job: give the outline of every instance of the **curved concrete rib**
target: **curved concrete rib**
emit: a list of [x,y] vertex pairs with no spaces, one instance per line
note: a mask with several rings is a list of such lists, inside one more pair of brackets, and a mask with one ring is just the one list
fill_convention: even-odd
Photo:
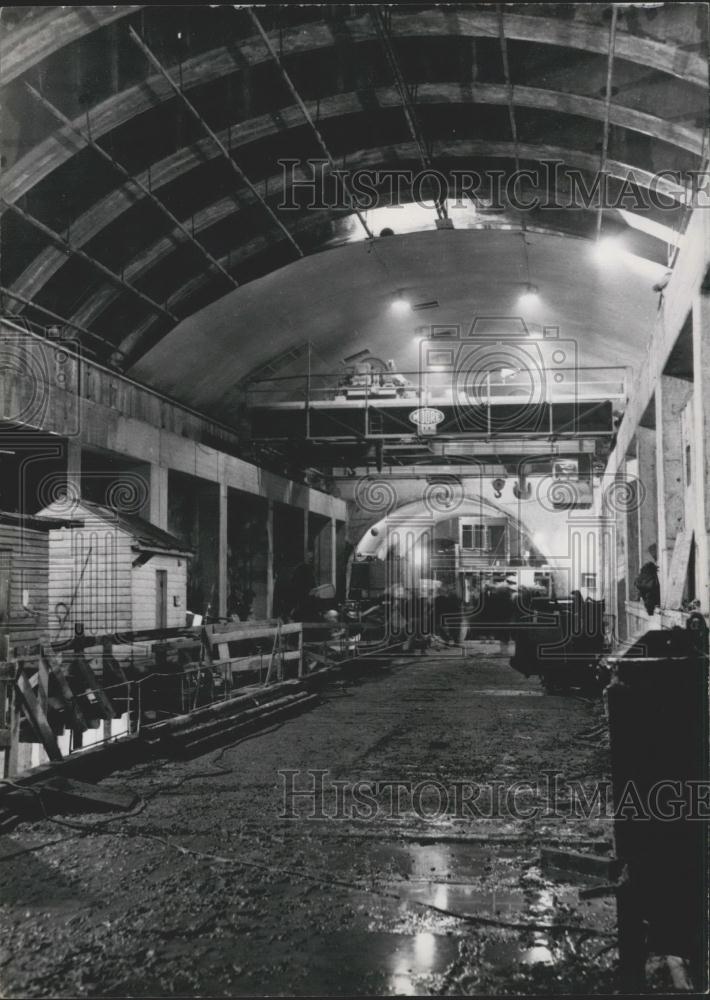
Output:
[[[348,155],[349,167],[354,168],[392,167],[398,163],[416,160],[417,152],[415,144],[409,143],[354,152]],[[487,143],[481,140],[461,140],[438,145],[439,154],[453,159],[487,155],[496,158],[512,159],[514,154],[513,143]],[[579,151],[573,151],[551,146],[533,147],[522,144],[518,146],[521,159],[540,159],[543,152],[546,159],[563,161],[566,165],[594,171],[598,166],[598,157]],[[125,276],[128,281],[139,277],[160,260],[173,244],[170,233],[125,266]],[[69,318],[84,325],[90,324],[116,299],[113,289],[107,286],[96,290],[76,312]],[[639,184],[650,184],[651,175],[614,161],[607,161],[607,172],[612,176],[623,178],[633,173]],[[215,205],[235,204],[232,199],[223,199],[202,211],[201,219],[204,229],[225,217],[215,210]],[[282,175],[278,174],[259,183],[274,196],[282,191]],[[673,184],[662,192],[678,196],[680,192]],[[264,248],[272,241],[273,237],[265,238]],[[196,232],[198,227],[196,216]]]
[[5,85],[57,51],[98,29],[140,10],[142,5],[87,6],[58,7],[41,16],[29,20],[27,24],[10,31],[5,27],[0,44],[0,87]]
[[[699,155],[702,148],[702,132],[632,109],[612,104],[610,123],[650,135]],[[540,88],[515,87],[516,105],[604,121],[604,101]],[[72,243],[79,248],[84,245],[135,203],[137,195],[130,185],[123,185],[98,202],[72,223]],[[506,105],[507,97],[505,85],[477,84],[465,87],[457,83],[421,84],[417,97],[419,104],[451,104],[471,102],[478,104]],[[207,139],[187,147],[151,166],[150,171],[137,176],[155,192],[216,155],[218,150]],[[270,137],[285,129],[302,125],[303,120],[298,108],[294,105],[273,114],[266,115],[232,126],[231,144],[235,148]],[[27,297],[35,295],[63,264],[66,256],[51,245],[36,256],[12,286],[12,290]],[[357,93],[334,95],[321,100],[318,109],[321,120],[362,111],[362,103]],[[374,92],[380,107],[399,107],[401,100],[395,88],[381,88]],[[230,140],[230,128],[218,134],[224,143]],[[317,105],[312,101],[307,107],[315,114]],[[76,148],[82,148],[81,141],[73,139]]]
[[[443,36],[498,37],[497,15],[482,8],[451,13],[442,8],[411,14],[393,14],[391,31],[394,37],[439,37]],[[529,15],[507,14],[505,28],[507,38],[607,54],[608,31],[600,27]],[[618,57],[705,87],[708,80],[707,64],[698,54],[624,32],[617,32],[615,50]],[[5,172],[3,197],[12,203],[73,155],[74,147],[67,129],[59,129],[37,145]],[[90,110],[92,133],[95,140],[159,103],[169,100],[174,95],[165,80],[157,73],[139,84],[105,100]],[[226,47],[212,50],[186,61],[182,67],[182,84],[185,90],[211,82],[250,65],[256,65],[270,58],[261,40],[255,36],[239,41],[239,57]],[[283,56],[305,54],[334,45],[333,30],[323,22],[286,30],[274,40]],[[341,25],[352,43],[371,41],[376,38],[370,16],[345,19]],[[76,127],[82,128],[85,120],[83,116],[75,120]]]

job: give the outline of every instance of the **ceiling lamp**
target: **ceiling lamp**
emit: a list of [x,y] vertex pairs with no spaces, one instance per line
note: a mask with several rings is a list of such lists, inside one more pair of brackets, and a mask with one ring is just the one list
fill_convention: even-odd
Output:
[[398,315],[403,315],[411,311],[412,306],[408,299],[404,296],[402,292],[398,292],[392,301],[390,307],[391,311]]
[[540,301],[539,292],[537,286],[530,284],[528,284],[518,300],[518,304],[522,307],[528,307],[537,305]]

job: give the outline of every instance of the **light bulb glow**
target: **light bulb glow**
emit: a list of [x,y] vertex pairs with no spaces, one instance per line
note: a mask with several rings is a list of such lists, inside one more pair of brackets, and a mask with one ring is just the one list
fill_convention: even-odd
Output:
[[411,305],[409,301],[401,295],[398,295],[391,303],[390,308],[392,312],[398,315],[403,315],[411,311]]
[[599,239],[594,246],[594,255],[597,261],[602,264],[612,264],[618,262],[624,252],[624,248],[621,242],[617,238],[607,236]]
[[540,297],[537,287],[529,284],[519,297],[518,304],[522,307],[531,307],[540,303]]

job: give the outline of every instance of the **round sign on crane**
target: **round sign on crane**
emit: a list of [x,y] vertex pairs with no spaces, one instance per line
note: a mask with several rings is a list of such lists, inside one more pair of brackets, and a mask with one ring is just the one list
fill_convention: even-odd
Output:
[[409,420],[417,426],[420,434],[435,434],[437,426],[445,419],[445,415],[441,410],[431,407],[422,407],[412,411],[409,415]]

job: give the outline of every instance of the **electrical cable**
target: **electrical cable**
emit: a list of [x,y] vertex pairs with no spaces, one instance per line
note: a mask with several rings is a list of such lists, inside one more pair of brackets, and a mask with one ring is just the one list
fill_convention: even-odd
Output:
[[[234,769],[221,767],[217,762],[228,751],[256,735],[264,735],[279,729],[280,724],[267,731],[242,738],[223,748],[211,760],[218,770],[194,772],[169,785],[155,789],[153,793],[142,797],[138,807],[132,813],[114,816],[87,824],[75,823],[48,816],[40,791],[30,786],[23,786],[9,779],[0,779],[0,783],[31,791],[37,798],[46,819],[83,834],[107,835],[130,839],[138,838],[153,841],[184,856],[216,863],[241,866],[277,875],[290,875],[328,888],[339,887],[349,891],[364,892],[383,898],[405,901],[399,893],[374,886],[362,885],[352,881],[300,870],[204,852],[175,843],[166,836],[135,830],[128,832],[102,829],[107,823],[120,819],[132,818],[144,811],[150,801],[163,792],[179,787],[187,781],[201,777],[212,777],[233,773]],[[452,910],[419,900],[408,900],[414,906],[468,923],[514,930],[551,932],[560,931],[601,938],[616,937],[616,933],[583,926],[523,921],[510,921]],[[71,838],[62,839],[0,857],[3,862],[57,843],[62,843]]]
[[[352,891],[369,893],[384,898],[396,899],[403,902],[407,901],[418,907],[470,923],[517,930],[552,931],[561,931],[605,938],[616,937],[616,932],[603,931],[583,925],[561,924],[551,924],[522,921],[505,921],[497,918],[465,913],[452,910],[419,900],[406,900],[398,893],[371,886],[362,885],[346,880],[281,866],[273,866],[243,859],[223,856],[200,851],[177,844],[160,835],[135,831],[128,836],[151,840],[183,855],[224,864],[243,866],[276,875],[291,875],[329,888],[338,887]],[[119,831],[106,831],[109,835],[127,836]]]
[[[142,813],[149,803],[162,793],[180,787],[189,780],[206,777],[217,777],[233,773],[235,769],[222,767],[217,763],[227,751],[258,736],[269,735],[281,728],[284,723],[278,723],[270,728],[246,735],[222,748],[213,757],[211,763],[219,770],[192,772],[184,776],[176,782],[166,785],[160,786],[152,792],[142,796],[137,806],[129,813],[124,813],[85,823],[60,819],[49,814],[42,798],[42,790],[32,786],[24,785],[7,778],[0,779],[0,784],[11,786],[23,792],[30,792],[36,797],[43,814],[43,818],[54,824],[85,834],[100,832],[97,828],[122,819],[130,819]],[[27,854],[73,838],[61,838],[35,847],[23,849],[8,855],[0,856],[0,863]]]

